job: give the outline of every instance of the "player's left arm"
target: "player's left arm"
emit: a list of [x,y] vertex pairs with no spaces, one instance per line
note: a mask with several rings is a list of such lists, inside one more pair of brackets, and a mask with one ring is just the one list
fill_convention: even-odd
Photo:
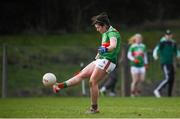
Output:
[[180,57],[180,51],[178,49],[176,42],[174,44],[174,53],[177,59],[179,59]]
[[144,55],[144,63],[147,64],[148,64],[148,59],[147,52],[145,52]]
[[111,37],[110,40],[110,46],[107,47],[107,48],[109,52],[116,48],[117,44],[117,38],[115,37]]
[[177,60],[176,59],[177,62],[176,63],[177,67],[180,67],[180,51],[177,46],[176,42],[175,41],[174,48],[174,54]]
[[148,68],[148,58],[147,51],[145,51],[144,54],[144,65],[147,70]]
[[145,45],[144,54],[144,64],[147,65],[148,64],[148,60],[147,49]]

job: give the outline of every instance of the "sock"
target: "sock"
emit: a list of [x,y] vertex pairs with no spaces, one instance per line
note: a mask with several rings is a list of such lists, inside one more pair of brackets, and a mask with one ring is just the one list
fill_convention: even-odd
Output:
[[91,109],[97,110],[98,106],[97,104],[93,104],[91,107],[93,108]]
[[131,91],[131,94],[134,95],[135,95],[135,91]]
[[59,83],[58,86],[60,89],[67,88],[68,87],[66,82],[62,82],[64,83]]

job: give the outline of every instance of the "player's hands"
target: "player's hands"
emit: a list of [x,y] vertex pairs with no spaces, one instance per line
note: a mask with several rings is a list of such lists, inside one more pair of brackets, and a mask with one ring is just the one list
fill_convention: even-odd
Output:
[[137,59],[133,59],[135,60],[133,61],[136,65],[137,64],[141,62]]
[[98,49],[98,51],[101,55],[102,54],[108,51],[109,50],[105,47],[100,46]]

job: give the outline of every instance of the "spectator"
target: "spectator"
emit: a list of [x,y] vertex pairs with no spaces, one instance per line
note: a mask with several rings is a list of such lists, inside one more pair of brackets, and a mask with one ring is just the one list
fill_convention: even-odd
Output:
[[172,96],[172,92],[174,80],[174,77],[175,73],[173,64],[174,62],[174,57],[178,57],[178,52],[176,43],[173,39],[173,35],[170,30],[166,30],[165,34],[160,40],[160,41],[154,49],[153,52],[153,56],[156,61],[158,58],[159,57],[161,65],[162,70],[164,74],[164,80],[161,81],[158,85],[154,91],[154,95],[158,98],[161,97],[161,92],[163,88],[167,85],[168,85],[168,96],[170,97]]

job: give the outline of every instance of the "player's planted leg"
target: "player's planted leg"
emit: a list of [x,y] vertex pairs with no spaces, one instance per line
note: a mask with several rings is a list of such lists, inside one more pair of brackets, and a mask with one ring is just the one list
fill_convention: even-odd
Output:
[[100,69],[97,67],[96,67],[93,72],[90,78],[89,85],[90,83],[90,88],[91,102],[91,106],[90,110],[89,110],[85,113],[92,113],[90,114],[95,113],[99,113],[98,105],[98,101],[99,91],[98,82],[103,79],[106,74],[106,72],[104,70]]

